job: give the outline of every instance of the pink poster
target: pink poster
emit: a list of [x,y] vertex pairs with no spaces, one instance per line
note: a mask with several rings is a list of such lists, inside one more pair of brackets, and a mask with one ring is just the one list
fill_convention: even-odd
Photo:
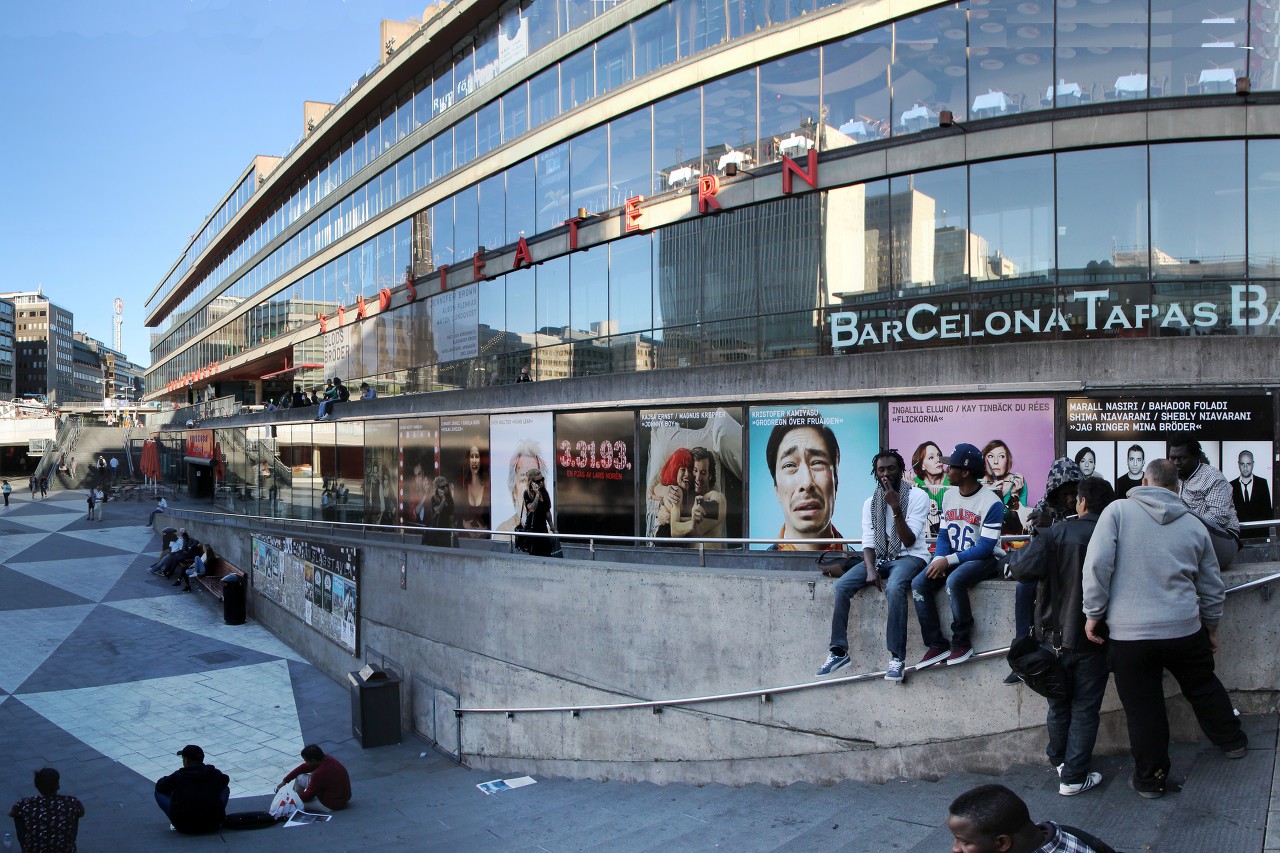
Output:
[[[937,508],[947,486],[945,464],[941,461],[959,443],[973,444],[983,452],[987,470],[982,484],[996,491],[1024,525],[1032,507],[1043,497],[1046,477],[1054,456],[1054,408],[1052,398],[992,398],[984,399],[944,399],[892,401],[887,404],[889,445],[901,453],[914,483],[926,489]],[[1018,533],[1011,515],[1007,514],[1006,533]]]

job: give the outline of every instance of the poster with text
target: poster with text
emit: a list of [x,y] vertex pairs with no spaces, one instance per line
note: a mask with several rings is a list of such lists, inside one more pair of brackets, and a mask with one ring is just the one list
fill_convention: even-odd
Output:
[[364,522],[370,524],[394,525],[398,523],[397,498],[398,476],[397,442],[398,438],[396,420],[371,420],[364,423],[365,458],[364,494],[368,497],[364,507]]
[[[645,410],[640,411],[639,449],[643,473],[642,490],[645,535],[673,540],[657,544],[680,544],[684,538],[741,538],[743,525],[743,409],[739,407],[691,408]],[[706,547],[724,547],[710,543]]]
[[554,517],[560,531],[567,533],[631,536],[635,534],[635,416],[630,410],[557,414],[555,418],[556,460],[556,501],[553,505]]
[[491,474],[491,516],[494,530],[513,531],[518,522],[521,497],[528,487],[529,475],[536,470],[541,473],[551,499],[553,509],[557,506],[555,486],[553,430],[552,414],[548,413],[497,414],[489,416],[489,428],[492,465]]
[[439,419],[435,418],[399,419],[398,495],[400,525],[433,526],[434,515],[431,501],[437,491],[433,481],[440,475],[439,438]]
[[442,417],[440,421],[440,458],[442,475],[449,480],[455,496],[455,527],[473,532],[469,535],[475,538],[488,538],[488,534],[479,532],[490,530],[490,477],[489,418],[485,415],[465,415],[461,416]]
[[752,548],[775,550],[823,550],[837,546],[806,544],[805,539],[844,538],[861,539],[861,506],[873,491],[874,483],[869,473],[871,458],[879,448],[878,405],[873,403],[823,403],[798,406],[753,406],[749,412],[750,475],[748,479],[750,537],[792,540],[778,545],[756,545]]
[[352,653],[356,653],[356,626],[358,617],[359,549],[334,544],[252,534],[251,545],[253,581],[256,590],[302,620],[323,636]]
[[[1119,498],[1140,483],[1147,463],[1156,458],[1166,458],[1170,443],[1188,439],[1198,442],[1208,465],[1220,470],[1232,486],[1233,500],[1240,522],[1259,521],[1274,518],[1271,484],[1274,454],[1274,413],[1272,397],[1263,395],[1184,395],[1102,397],[1098,396],[1070,397],[1067,401],[1067,453],[1087,459],[1096,453],[1098,475],[1113,481]],[[1103,459],[1114,458],[1112,469],[1105,469]]]
[[1047,474],[1054,458],[1054,406],[1051,398],[962,398],[892,401],[887,404],[889,446],[898,449],[908,467],[913,483],[926,489],[931,498],[930,535],[936,535],[942,497],[948,485],[943,458],[949,455],[957,444],[966,443],[978,447],[983,454],[986,470],[980,482],[998,493],[1007,508],[1004,533],[1012,534],[1025,532],[1031,510],[1044,495]]

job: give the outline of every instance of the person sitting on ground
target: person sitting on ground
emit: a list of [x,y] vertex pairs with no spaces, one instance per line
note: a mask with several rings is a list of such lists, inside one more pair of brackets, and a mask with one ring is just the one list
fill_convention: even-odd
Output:
[[46,767],[34,773],[34,784],[40,796],[22,798],[12,806],[9,815],[13,820],[19,848],[24,851],[64,851],[75,853],[79,819],[85,815],[84,805],[76,797],[58,794],[60,779],[57,769]]
[[151,512],[146,526],[149,527],[153,526],[155,516],[158,514],[166,513],[168,508],[167,501],[164,497],[159,497],[156,506]]
[[183,758],[183,768],[158,780],[155,785],[155,800],[177,831],[186,834],[203,834],[217,831],[222,825],[229,796],[229,777],[213,766],[204,764],[204,750],[197,745],[186,745],[177,754]]
[[333,757],[325,754],[317,744],[308,744],[301,751],[303,763],[288,773],[277,787],[277,791],[291,782],[305,805],[312,805],[317,801],[325,810],[336,811],[345,808],[352,797],[349,775],[345,767]]
[[377,393],[375,389],[366,382],[361,382],[360,387],[361,391],[360,400],[371,400],[376,399]]
[[1113,848],[1083,830],[1049,821],[1037,824],[1031,820],[1026,804],[1012,791],[1002,785],[988,784],[971,789],[955,799],[949,807],[948,826],[954,841],[953,849],[969,853],[1115,853]]

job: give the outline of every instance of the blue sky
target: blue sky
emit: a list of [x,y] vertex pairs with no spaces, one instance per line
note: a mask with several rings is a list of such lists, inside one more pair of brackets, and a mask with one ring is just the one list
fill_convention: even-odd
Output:
[[133,361],[150,364],[145,302],[191,237],[256,154],[282,155],[301,134],[303,100],[334,102],[378,59],[378,23],[385,18],[401,20],[420,17],[429,0],[49,0],[7,5],[0,33],[0,154],[3,158],[4,202],[0,207],[0,290],[44,288],[46,295],[75,313],[75,328],[110,344],[113,335],[112,302],[118,295],[125,303],[122,348]]

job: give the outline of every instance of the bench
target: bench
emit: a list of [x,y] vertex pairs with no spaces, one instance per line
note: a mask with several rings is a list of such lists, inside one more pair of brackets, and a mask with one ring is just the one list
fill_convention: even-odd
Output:
[[223,600],[222,578],[236,574],[242,578],[246,577],[245,573],[231,562],[221,555],[216,555],[211,565],[206,567],[206,575],[196,577],[195,580],[218,600]]

